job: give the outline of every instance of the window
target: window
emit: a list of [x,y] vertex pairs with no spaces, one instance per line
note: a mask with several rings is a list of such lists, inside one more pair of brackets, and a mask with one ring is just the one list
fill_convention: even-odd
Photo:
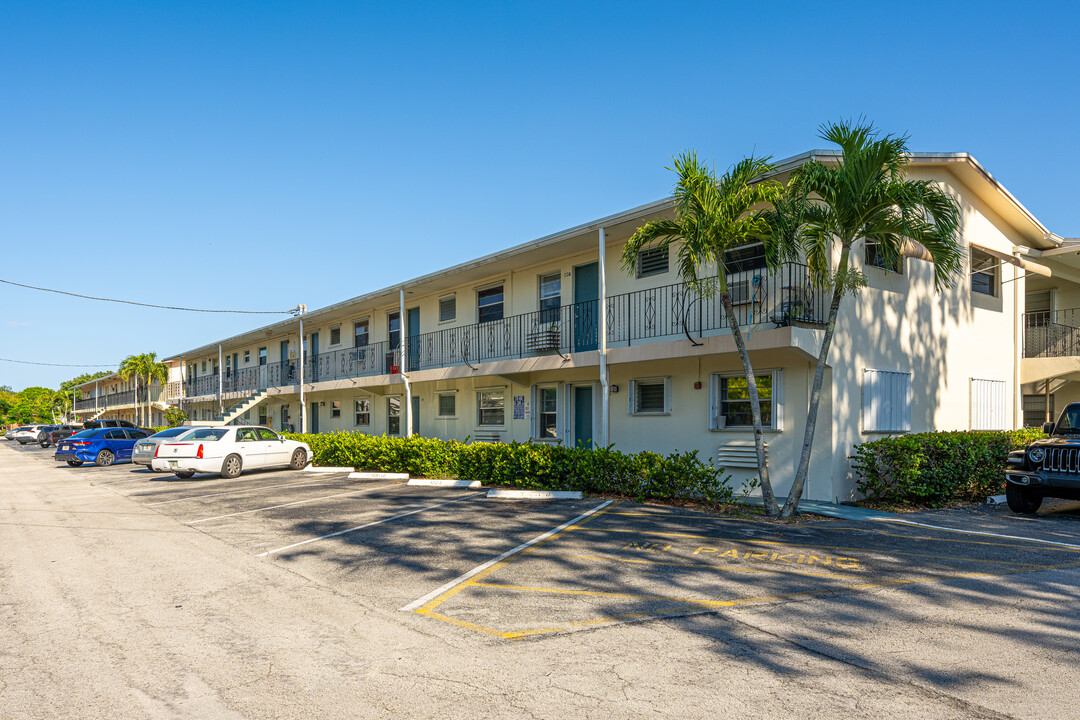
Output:
[[483,391],[477,392],[478,412],[478,426],[503,426],[505,422],[505,391],[501,389]]
[[201,370],[205,375],[207,368],[207,362],[208,361],[204,360],[202,362],[202,366]]
[[478,322],[483,323],[501,320],[503,317],[503,287],[500,283],[500,285],[481,290],[477,292],[478,306]]
[[400,397],[389,397],[387,400],[387,435],[400,435],[401,429],[401,419],[400,415],[401,405],[401,401]]
[[638,255],[638,268],[637,277],[640,278],[665,273],[669,270],[669,251],[666,246],[641,250]]
[[400,347],[401,337],[401,331],[400,312],[396,312],[388,314],[388,332],[391,350]]
[[280,428],[283,432],[291,430],[289,425],[291,418],[289,404],[281,405],[280,418]]
[[354,399],[354,424],[357,426],[369,426],[371,421],[371,403],[370,399],[362,398]]
[[331,416],[333,418],[340,418],[341,414],[341,401],[332,401]]
[[999,260],[990,254],[972,247],[970,253],[971,288],[972,292],[996,297],[998,292],[998,280]]
[[911,372],[864,369],[862,397],[863,409],[863,432],[906,432],[911,430]]
[[250,362],[250,351],[245,349],[244,354],[244,363],[246,364]]
[[553,323],[559,321],[559,310],[561,303],[561,276],[559,272],[539,276],[539,299],[540,323]]
[[537,438],[542,439],[557,439],[557,405],[558,391],[556,387],[544,387],[537,390],[537,409],[538,421]]
[[259,367],[267,365],[267,347],[262,347],[258,349],[258,363]]
[[865,240],[865,262],[866,266],[879,268],[890,272],[899,273],[903,273],[903,258],[899,255],[891,259],[887,257],[880,244],[871,240]]
[[630,381],[630,406],[629,410],[631,414],[664,414],[668,412],[668,391],[669,383],[667,378],[653,378]]
[[1007,383],[1003,380],[971,378],[970,385],[970,426],[972,430],[1002,430],[1007,429],[1006,411]]
[[452,393],[439,393],[437,396],[438,402],[437,407],[438,413],[438,417],[443,418],[451,418],[456,416],[456,395]]
[[340,326],[330,328],[330,346],[336,346],[341,344],[341,330]]
[[449,295],[439,299],[439,322],[453,321],[456,317],[456,295]]
[[364,347],[368,345],[369,341],[369,321],[365,319],[354,323],[354,347]]
[[1049,415],[1047,412],[1046,394],[1023,395],[1023,421],[1025,427],[1041,427],[1044,423],[1055,419],[1055,408],[1054,395],[1049,395]]
[[258,415],[258,425],[269,425],[272,421],[272,415],[270,409],[264,405],[260,405]]
[[767,264],[763,243],[753,243],[729,250],[724,253],[724,264],[728,274],[751,271],[765,268]]
[[[717,375],[710,377],[711,412],[710,429],[753,428],[753,423],[749,387],[744,373]],[[782,371],[776,370],[772,372],[754,375],[760,404],[762,424],[765,429],[782,429],[781,415],[782,405]]]

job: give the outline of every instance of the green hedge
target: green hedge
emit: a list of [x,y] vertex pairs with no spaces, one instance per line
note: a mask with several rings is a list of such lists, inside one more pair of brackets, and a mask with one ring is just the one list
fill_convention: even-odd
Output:
[[698,458],[696,451],[672,453],[666,456],[652,452],[624,453],[609,448],[590,450],[543,443],[467,443],[415,436],[407,438],[337,432],[326,434],[287,434],[292,439],[306,442],[312,449],[316,465],[354,467],[362,471],[385,472],[406,472],[415,477],[451,477],[530,489],[579,490],[589,493],[620,495],[637,498],[698,499],[714,502],[730,502],[734,496],[724,471]]
[[940,506],[953,500],[979,500],[1004,492],[1004,468],[1009,451],[1025,447],[1030,442],[1044,436],[1040,428],[1014,431],[961,431],[911,434],[885,438],[853,446],[852,466],[858,476],[857,488],[868,500],[901,504]]

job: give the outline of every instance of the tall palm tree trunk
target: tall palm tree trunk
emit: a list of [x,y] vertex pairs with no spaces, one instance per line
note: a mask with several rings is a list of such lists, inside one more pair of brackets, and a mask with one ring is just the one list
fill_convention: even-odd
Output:
[[755,445],[763,501],[767,514],[771,516],[779,515],[780,509],[777,504],[771,483],[766,458],[758,389],[748,353],[725,281],[721,280],[724,286],[720,293],[721,301],[728,319],[729,323],[746,376],[750,398]]
[[[825,332],[819,352],[810,398],[801,454],[792,486],[782,511],[781,517],[791,517],[796,514],[807,478],[821,397],[821,390],[828,356],[835,329],[838,311],[843,295],[843,288],[838,283],[834,290]],[[842,249],[837,275],[843,275],[847,268],[849,259],[849,248],[846,244]]]

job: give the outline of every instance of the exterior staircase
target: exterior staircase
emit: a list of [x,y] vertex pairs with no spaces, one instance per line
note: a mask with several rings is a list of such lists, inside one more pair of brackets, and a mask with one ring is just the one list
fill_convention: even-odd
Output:
[[227,409],[225,413],[211,420],[187,421],[184,425],[217,426],[223,426],[232,423],[244,413],[260,404],[267,396],[266,390],[260,390],[255,393],[245,398],[235,405]]

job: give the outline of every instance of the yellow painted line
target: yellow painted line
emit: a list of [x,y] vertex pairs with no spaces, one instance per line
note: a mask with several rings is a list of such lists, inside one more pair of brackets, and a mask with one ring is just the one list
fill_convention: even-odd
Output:
[[570,559],[578,559],[607,561],[634,564],[642,564],[681,567],[690,567],[748,573],[769,573],[790,574],[813,577],[845,579],[854,579],[854,575],[848,574],[818,573],[784,569],[786,565],[770,566],[759,568],[750,568],[724,564],[698,563],[633,559],[602,555],[583,555],[541,552],[528,554],[539,557],[558,557]]
[[713,600],[701,598],[689,598],[644,594],[562,588],[552,588],[493,583],[473,582],[473,586],[480,587],[552,594],[557,594],[635,599],[663,600],[699,604],[710,606],[725,607],[734,605],[737,601],[723,600]]
[[756,519],[732,517],[721,515],[711,515],[707,514],[693,515],[671,514],[623,511],[625,512],[613,512],[611,515],[659,518],[711,520],[717,520],[759,523]]
[[434,618],[455,626],[492,636],[506,638],[506,634],[501,631],[485,626],[462,620],[431,611],[421,609],[414,612],[419,614]]
[[852,551],[858,553],[892,556],[905,556],[991,564],[1010,565],[1026,567],[1042,567],[1037,564],[963,557],[935,555],[843,546],[811,544],[801,544],[796,542],[757,540],[745,538],[733,538],[681,533],[653,531],[645,531],[617,528],[593,528],[598,531],[670,537],[679,537],[692,539],[729,542],[735,544],[741,543],[763,545],[772,545],[801,548],[810,548]]

